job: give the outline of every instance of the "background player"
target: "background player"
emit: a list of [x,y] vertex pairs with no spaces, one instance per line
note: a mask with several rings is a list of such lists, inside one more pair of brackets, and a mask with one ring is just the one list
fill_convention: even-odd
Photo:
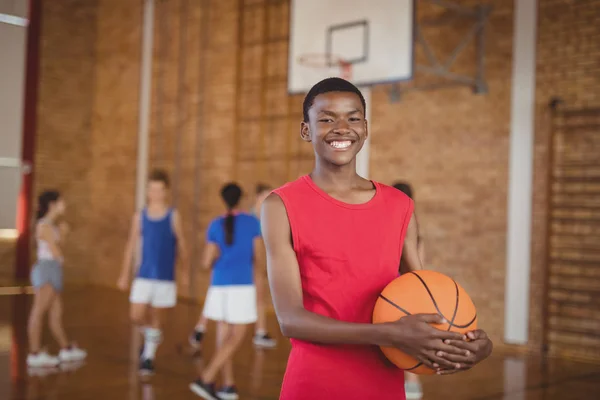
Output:
[[[68,341],[64,330],[62,318],[63,308],[61,293],[63,289],[63,265],[64,260],[61,248],[64,244],[68,229],[66,223],[57,224],[59,218],[63,216],[66,208],[65,203],[59,192],[51,190],[42,193],[38,198],[37,222],[35,232],[37,244],[37,262],[32,269],[31,276],[32,285],[35,289],[34,300],[30,313],[28,325],[29,351],[27,361],[28,367],[51,367],[63,362],[80,361],[86,358],[87,353]],[[51,356],[41,348],[42,324],[47,311],[49,315],[49,326],[53,336],[60,346],[58,357]]]
[[[197,380],[190,385],[190,389],[196,394],[206,399],[238,399],[238,394],[234,381],[232,359],[243,339],[248,325],[255,322],[257,318],[256,301],[256,289],[254,285],[254,266],[255,254],[263,251],[259,222],[254,216],[239,211],[238,207],[242,194],[241,188],[235,183],[229,183],[222,188],[221,195],[227,210],[226,215],[215,218],[209,226],[207,234],[207,243],[204,251],[202,264],[205,269],[213,268],[212,277],[203,312],[206,318],[217,322],[217,350],[210,362]],[[219,371],[222,371],[222,384],[220,389],[215,393],[215,381]]]
[[119,288],[126,290],[130,279],[134,252],[136,252],[135,263],[139,267],[130,292],[130,318],[140,329],[144,340],[140,355],[140,374],[147,375],[154,373],[154,360],[157,348],[162,339],[162,325],[166,316],[166,311],[174,307],[177,301],[177,288],[175,280],[175,269],[177,256],[181,257],[182,272],[182,285],[187,286],[189,279],[189,266],[179,213],[169,205],[167,200],[169,183],[168,175],[163,171],[155,170],[150,175],[147,188],[147,206],[133,216],[129,238],[126,245],[122,271],[117,283]]

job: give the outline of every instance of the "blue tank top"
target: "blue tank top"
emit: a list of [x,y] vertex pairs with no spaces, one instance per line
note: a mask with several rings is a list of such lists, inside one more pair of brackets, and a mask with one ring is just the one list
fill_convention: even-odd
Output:
[[176,237],[173,231],[172,224],[173,209],[169,209],[163,218],[153,219],[148,216],[146,209],[143,209],[141,215],[141,261],[138,273],[139,278],[170,281],[174,281],[175,277],[176,247]]

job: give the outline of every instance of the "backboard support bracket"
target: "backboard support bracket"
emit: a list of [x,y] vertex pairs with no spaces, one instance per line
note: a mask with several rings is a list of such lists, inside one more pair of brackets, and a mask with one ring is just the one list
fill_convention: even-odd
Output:
[[[485,28],[494,6],[488,4],[469,7],[445,0],[422,0],[446,9],[444,16],[435,20],[415,20],[415,47],[420,45],[428,61],[427,65],[415,64],[415,71],[443,78],[443,82],[432,84],[405,86],[400,83],[394,84],[388,92],[389,101],[393,103],[400,101],[403,94],[410,92],[432,90],[457,86],[470,86],[475,94],[488,94],[488,87],[485,77]],[[424,37],[422,32],[424,27],[445,25],[457,18],[469,18],[473,20],[473,25],[448,57],[444,60],[439,60],[435,55],[430,45]],[[474,76],[460,75],[450,71],[454,62],[472,40],[475,40],[476,52],[476,70]]]

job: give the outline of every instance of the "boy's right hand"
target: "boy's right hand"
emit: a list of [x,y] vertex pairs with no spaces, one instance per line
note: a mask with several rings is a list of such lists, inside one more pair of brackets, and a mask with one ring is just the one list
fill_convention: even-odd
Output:
[[117,286],[120,290],[125,291],[127,290],[129,284],[129,280],[127,276],[122,274],[119,278],[117,282]]
[[441,324],[445,322],[443,317],[437,314],[417,314],[404,317],[397,321],[388,323],[390,345],[413,357],[426,366],[437,371],[441,369],[455,369],[461,366],[437,355],[438,351],[447,354],[465,356],[465,351],[456,347],[444,343],[443,340],[464,340],[464,335],[459,333],[440,330],[429,324]]

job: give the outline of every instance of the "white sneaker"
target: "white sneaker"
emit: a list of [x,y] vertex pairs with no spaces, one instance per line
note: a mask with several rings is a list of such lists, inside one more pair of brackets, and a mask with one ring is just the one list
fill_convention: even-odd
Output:
[[423,395],[422,388],[420,382],[408,381],[410,382],[405,382],[405,387],[406,399],[409,400],[417,400],[422,399]]
[[49,367],[53,367],[57,366],[60,362],[59,358],[54,356],[50,356],[47,352],[41,351],[36,354],[29,354],[27,358],[27,365],[32,368]]
[[253,342],[255,346],[265,348],[274,348],[276,345],[276,340],[266,333],[264,334],[256,334],[253,338]]
[[75,346],[72,346],[67,349],[62,349],[59,353],[58,357],[61,362],[71,362],[84,360],[87,356],[87,352]]

